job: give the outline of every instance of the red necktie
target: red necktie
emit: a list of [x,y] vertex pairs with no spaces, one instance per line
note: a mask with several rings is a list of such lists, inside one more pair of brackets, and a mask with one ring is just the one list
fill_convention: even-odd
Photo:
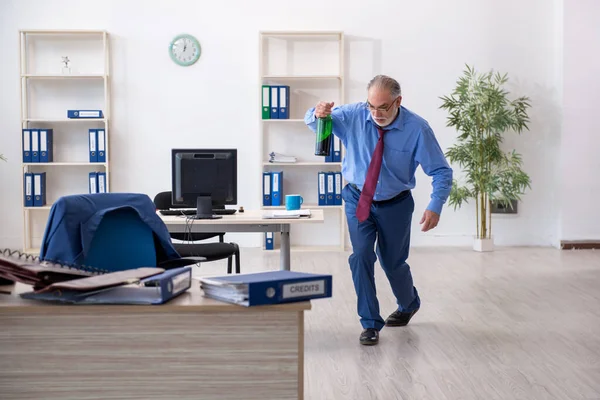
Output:
[[379,138],[368,169],[366,179],[361,193],[356,211],[357,219],[361,222],[365,221],[369,216],[375,190],[379,176],[382,162],[384,141],[383,143],[383,135],[385,132],[382,128],[377,127],[379,134]]

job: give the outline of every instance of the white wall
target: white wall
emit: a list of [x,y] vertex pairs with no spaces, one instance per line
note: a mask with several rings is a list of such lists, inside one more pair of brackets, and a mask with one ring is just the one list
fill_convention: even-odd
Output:
[[[365,83],[375,74],[386,73],[399,79],[403,87],[403,104],[430,121],[443,148],[452,144],[456,133],[446,127],[446,116],[438,96],[450,93],[466,62],[482,70],[494,68],[511,76],[509,89],[515,96],[528,95],[532,101],[530,132],[506,140],[523,154],[526,171],[531,174],[533,189],[524,197],[517,216],[495,218],[493,225],[497,243],[516,245],[551,245],[560,238],[558,198],[562,192],[558,164],[561,127],[561,54],[562,4],[559,0],[506,1],[476,0],[415,2],[336,0],[327,2],[308,0],[301,2],[232,0],[225,2],[203,1],[146,1],[16,0],[0,2],[0,47],[3,51],[0,66],[0,151],[10,158],[8,164],[0,165],[0,246],[20,247],[22,233],[20,179],[18,29],[106,29],[112,36],[112,191],[139,191],[152,195],[170,187],[169,149],[176,146],[239,146],[239,204],[250,210],[260,206],[258,123],[258,31],[263,30],[343,30],[347,36],[347,97],[350,102],[365,99]],[[418,221],[429,199],[431,181],[420,172],[415,192],[416,206],[412,244],[417,245],[470,244],[475,225],[473,206],[456,211],[446,208],[438,229],[422,235]],[[173,36],[184,31],[196,35],[204,49],[200,61],[191,68],[176,67],[167,56],[167,45]],[[242,245],[259,245],[261,237],[244,235],[236,238]],[[576,198],[590,192],[574,184]],[[586,235],[588,228],[578,231]]]
[[598,117],[600,106],[600,79],[598,75],[600,68],[600,2],[592,0],[582,0],[575,2],[565,2],[564,13],[564,75],[563,128],[560,152],[562,164],[561,169],[561,192],[562,196],[561,217],[561,240],[600,240],[600,215],[598,204],[600,197],[600,121]]

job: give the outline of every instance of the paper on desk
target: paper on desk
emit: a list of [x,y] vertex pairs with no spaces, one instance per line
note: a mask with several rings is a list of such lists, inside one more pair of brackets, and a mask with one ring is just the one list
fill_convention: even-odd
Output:
[[248,283],[225,281],[217,279],[212,279],[209,277],[203,277],[199,279],[201,288],[203,291],[205,296],[211,298],[221,301],[244,305],[248,306],[249,294]]
[[308,217],[311,215],[311,211],[308,209],[302,209],[300,210],[276,210],[268,211],[263,214],[263,218],[271,218],[275,219],[286,218],[293,218]]

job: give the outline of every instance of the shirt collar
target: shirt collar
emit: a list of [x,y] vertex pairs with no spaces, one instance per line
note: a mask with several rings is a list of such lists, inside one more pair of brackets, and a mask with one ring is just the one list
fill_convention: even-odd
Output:
[[[402,105],[399,109],[398,114],[393,122],[389,125],[383,128],[386,130],[391,130],[393,129],[402,131],[403,129],[404,123],[404,119],[406,112],[405,108]],[[367,121],[371,121],[376,128],[378,126],[372,118],[372,117],[371,113],[367,110],[368,115],[367,116]]]

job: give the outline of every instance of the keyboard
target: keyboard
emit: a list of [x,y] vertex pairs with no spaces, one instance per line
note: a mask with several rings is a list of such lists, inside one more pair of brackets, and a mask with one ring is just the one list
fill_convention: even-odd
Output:
[[[196,209],[183,209],[175,210],[159,210],[159,213],[166,216],[175,216],[179,215],[192,216],[196,215]],[[233,209],[213,209],[212,212],[216,215],[231,215],[235,214],[237,210]]]

